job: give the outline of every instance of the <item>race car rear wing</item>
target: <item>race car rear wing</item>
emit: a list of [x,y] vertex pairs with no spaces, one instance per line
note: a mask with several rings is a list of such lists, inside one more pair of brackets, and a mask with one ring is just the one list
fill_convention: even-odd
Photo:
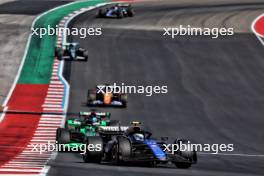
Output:
[[[109,112],[95,112],[94,113],[98,116],[109,117],[111,116],[111,113]],[[80,113],[79,111],[79,115],[82,116],[88,116],[92,114],[94,112],[86,112],[81,111]]]
[[98,132],[102,134],[109,135],[120,135],[124,133],[129,127],[127,126],[101,126],[98,128]]
[[117,6],[122,7],[130,7],[131,5],[132,4],[124,3],[121,3],[117,4]]

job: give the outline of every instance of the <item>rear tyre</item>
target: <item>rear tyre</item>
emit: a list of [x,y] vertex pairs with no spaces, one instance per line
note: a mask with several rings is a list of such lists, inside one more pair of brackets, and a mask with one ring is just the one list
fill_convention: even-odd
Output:
[[103,16],[103,10],[101,9],[99,9],[96,16],[98,18],[102,18]]
[[83,53],[84,61],[88,61],[88,51],[84,51]]
[[64,128],[58,128],[56,132],[56,140],[58,143],[59,144],[66,144],[70,142],[70,131]]
[[127,95],[125,94],[121,94],[120,97],[120,98],[121,103],[122,101],[123,107],[127,107]]
[[[101,137],[99,136],[88,136],[86,140],[86,151],[83,157],[84,162],[89,163],[100,163],[102,159],[103,153],[103,141]],[[93,150],[89,150],[89,146],[93,146],[94,148]]]
[[87,103],[87,105],[91,105],[92,102],[96,100],[96,91],[94,90],[88,90]]
[[131,8],[127,10],[127,13],[128,17],[134,17],[135,13],[133,9],[132,10]]

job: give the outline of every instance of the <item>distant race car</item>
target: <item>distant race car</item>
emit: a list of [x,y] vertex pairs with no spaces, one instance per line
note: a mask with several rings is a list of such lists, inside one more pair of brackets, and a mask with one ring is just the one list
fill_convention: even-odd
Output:
[[[155,166],[158,164],[166,164],[170,162],[175,164],[178,168],[189,168],[193,164],[197,163],[197,158],[196,151],[189,149],[182,151],[177,150],[173,153],[166,151],[164,145],[168,144],[166,140],[162,140],[158,141],[151,138],[151,133],[147,131],[140,127],[139,122],[133,122],[132,126],[128,127],[124,126],[103,126],[98,128],[99,136],[91,136],[86,138],[86,144],[100,145],[103,146],[100,151],[89,151],[87,150],[83,157],[84,162],[94,162],[99,163],[102,161],[111,162],[115,164],[121,164],[127,162],[147,163],[151,166]],[[189,140],[178,139],[173,142],[176,144],[182,143],[189,144]]]
[[99,89],[99,87],[106,87],[106,85],[99,85],[95,87],[97,88],[96,89],[90,90],[88,90],[87,101],[87,105],[90,106],[109,106],[126,107],[127,105],[127,95],[123,93],[106,93],[108,92],[104,89],[102,93]]
[[129,4],[115,4],[114,6],[101,8],[98,10],[97,17],[100,18],[119,18],[128,17],[132,17],[136,14],[135,13],[131,5]]
[[60,60],[68,60],[72,61],[76,60],[83,61],[87,61],[88,59],[88,51],[80,47],[78,43],[66,43],[68,44],[61,46],[63,47],[56,47],[55,50],[55,57],[59,58],[57,59]]
[[74,146],[74,148],[79,147],[83,144],[84,141],[86,136],[94,136],[98,135],[97,129],[101,126],[106,126],[110,125],[113,126],[117,126],[119,122],[120,121],[114,120],[110,120],[111,113],[107,112],[97,112],[93,111],[91,112],[81,112],[80,111],[79,116],[80,117],[67,119],[65,126],[65,128],[58,128],[57,131],[56,136],[56,140],[58,144],[65,144],[65,147],[67,147],[69,152]]

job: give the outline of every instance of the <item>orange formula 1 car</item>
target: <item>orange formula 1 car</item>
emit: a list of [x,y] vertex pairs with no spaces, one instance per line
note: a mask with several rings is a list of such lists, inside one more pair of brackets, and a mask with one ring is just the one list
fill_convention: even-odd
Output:
[[107,85],[99,85],[95,88],[97,89],[89,90],[88,89],[87,104],[89,106],[111,106],[122,107],[126,107],[127,105],[127,95],[123,93],[121,93],[107,92],[106,89]]

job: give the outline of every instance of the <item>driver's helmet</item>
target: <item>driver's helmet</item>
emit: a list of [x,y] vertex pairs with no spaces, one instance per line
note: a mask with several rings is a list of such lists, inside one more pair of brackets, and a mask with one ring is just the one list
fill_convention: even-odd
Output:
[[132,135],[135,140],[138,141],[144,141],[144,134],[140,133],[135,133]]
[[95,112],[91,112],[91,113],[87,118],[86,116],[86,120],[85,120],[87,124],[92,124],[96,122],[97,122],[97,117]]
[[97,123],[98,121],[98,120],[97,116],[95,112],[92,112],[89,118],[92,124],[93,123]]
[[99,121],[98,120],[96,116],[94,117],[92,117],[91,121],[93,122],[91,123],[95,123]]

